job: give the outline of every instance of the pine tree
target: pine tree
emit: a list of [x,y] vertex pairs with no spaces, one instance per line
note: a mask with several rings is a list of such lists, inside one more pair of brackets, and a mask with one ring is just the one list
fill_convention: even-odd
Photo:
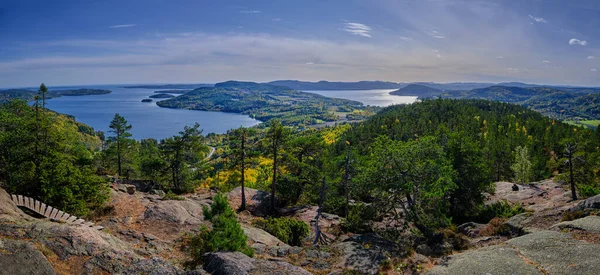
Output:
[[127,120],[121,116],[117,113],[114,117],[109,126],[112,130],[108,131],[114,134],[114,136],[109,137],[108,141],[116,144],[116,149],[118,168],[118,173],[120,177],[122,174],[123,157],[126,145],[134,139],[129,138],[132,136],[129,132],[132,128],[132,125],[128,124]]

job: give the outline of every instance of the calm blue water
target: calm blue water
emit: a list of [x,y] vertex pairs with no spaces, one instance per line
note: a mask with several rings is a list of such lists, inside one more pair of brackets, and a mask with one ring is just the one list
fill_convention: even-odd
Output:
[[[151,138],[160,139],[178,134],[186,126],[191,126],[198,121],[204,134],[213,133],[223,133],[230,129],[236,128],[240,126],[250,127],[261,123],[245,115],[230,113],[163,108],[156,106],[157,99],[150,103],[144,103],[140,101],[155,93],[153,89],[135,89],[123,88],[117,85],[102,85],[88,86],[56,87],[50,87],[51,90],[88,88],[112,90],[112,94],[87,96],[65,96],[47,101],[46,107],[57,112],[75,116],[76,120],[89,125],[100,131],[108,132],[108,125],[117,112],[132,125],[131,133],[135,139]],[[306,91],[330,97],[344,98],[361,102],[367,105],[382,106],[415,102],[416,97],[406,97],[389,95],[390,90],[337,90],[335,91]]]
[[132,125],[131,133],[135,139],[151,138],[160,139],[178,134],[186,126],[193,126],[197,121],[203,129],[203,134],[213,133],[223,133],[230,129],[242,126],[249,127],[261,122],[244,115],[232,113],[214,112],[164,108],[158,107],[155,102],[162,99],[155,99],[150,103],[142,103],[141,100],[153,94],[154,89],[130,89],[117,86],[99,86],[63,87],[50,87],[50,89],[67,89],[90,88],[111,90],[112,94],[87,96],[65,96],[48,100],[46,107],[57,112],[75,116],[76,120],[89,125],[100,131],[108,132],[108,125],[117,112]]
[[391,105],[400,104],[406,104],[413,103],[417,100],[417,96],[398,96],[388,94],[396,89],[379,89],[377,90],[310,90],[304,91],[318,94],[329,97],[340,98],[358,101],[366,105],[377,106],[381,106],[383,107]]

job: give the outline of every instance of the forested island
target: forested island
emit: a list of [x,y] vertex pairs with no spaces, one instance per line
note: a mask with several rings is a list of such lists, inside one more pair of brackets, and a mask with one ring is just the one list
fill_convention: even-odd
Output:
[[285,125],[311,125],[338,121],[342,115],[344,120],[359,120],[372,114],[376,107],[366,107],[360,102],[343,99],[331,98],[311,93],[301,92],[287,87],[248,82],[227,81],[229,82],[218,83],[213,87],[199,88],[174,98],[157,102],[158,106],[170,108],[178,108],[198,110],[230,112],[246,114],[261,121],[267,121],[276,117]]
[[150,84],[146,85],[142,85],[122,86],[125,88],[132,88],[151,89],[194,89],[202,87],[213,87],[213,84]]
[[[112,92],[110,90],[96,89],[85,89],[81,89],[67,90],[51,90],[46,93],[46,99],[54,98],[62,96],[76,96],[97,95],[108,94]],[[23,89],[11,89],[7,90],[0,90],[0,102],[6,102],[12,99],[20,99],[28,101],[34,100],[39,93],[38,91],[35,91]]]
[[156,94],[151,95],[148,97],[153,99],[160,98],[158,99],[166,98],[171,98],[175,97],[174,95],[166,93],[158,93]]

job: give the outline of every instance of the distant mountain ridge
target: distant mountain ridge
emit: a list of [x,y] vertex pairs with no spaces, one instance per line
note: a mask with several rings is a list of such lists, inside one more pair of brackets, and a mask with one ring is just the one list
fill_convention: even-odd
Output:
[[414,96],[416,95],[420,97],[428,97],[426,98],[433,97],[439,95],[444,92],[441,90],[437,89],[427,86],[419,84],[410,84],[406,86],[395,91],[390,92],[391,95],[406,96]]

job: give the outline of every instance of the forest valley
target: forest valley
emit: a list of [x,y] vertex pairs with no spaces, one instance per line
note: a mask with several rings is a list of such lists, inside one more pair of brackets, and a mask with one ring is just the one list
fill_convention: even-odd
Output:
[[[270,192],[263,216],[256,225],[291,245],[327,244],[326,238],[320,241],[309,235],[309,224],[285,216],[284,210],[303,205],[318,205],[321,212],[336,214],[343,218],[339,231],[346,233],[375,233],[398,245],[453,236],[457,225],[467,222],[487,223],[494,218],[507,218],[525,211],[520,205],[502,201],[484,205],[486,194],[494,193],[494,182],[507,181],[525,184],[550,178],[569,189],[573,200],[600,194],[600,131],[563,123],[517,105],[482,100],[428,99],[412,104],[387,107],[364,121],[315,129],[284,126],[277,118],[264,122],[266,127],[232,129],[225,134],[203,135],[201,125],[186,127],[178,135],[160,140],[151,139],[133,140],[129,131],[133,128],[122,115],[115,114],[108,133],[101,133],[69,117],[46,109],[44,95],[47,90],[43,84],[33,106],[19,100],[12,100],[0,106],[0,184],[8,193],[26,195],[73,214],[91,217],[102,214],[109,197],[110,180],[141,182],[165,193],[163,200],[178,200],[183,195],[209,189],[217,191],[213,204],[204,209],[204,218],[213,225],[200,228],[190,240],[188,254],[192,259],[187,265],[192,269],[203,262],[203,254],[212,251],[240,251],[248,255],[254,255],[237,220],[239,213],[248,207],[244,189],[250,188]],[[238,187],[242,187],[242,199],[239,205],[230,205],[223,195]],[[211,147],[216,149],[209,159]],[[455,242],[455,250],[462,246]]]

